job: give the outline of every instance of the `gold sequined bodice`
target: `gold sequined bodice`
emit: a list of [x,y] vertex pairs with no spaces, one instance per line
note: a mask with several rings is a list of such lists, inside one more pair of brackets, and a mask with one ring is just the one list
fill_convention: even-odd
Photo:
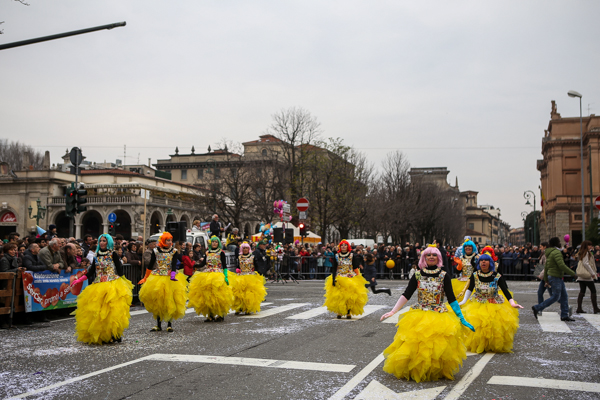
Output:
[[463,255],[461,258],[462,264],[462,269],[460,272],[460,276],[457,280],[464,281],[468,281],[473,273],[474,271],[474,264],[476,263],[476,259],[474,254],[470,255],[472,256]]
[[152,272],[153,276],[154,275],[166,276],[170,274],[171,270],[171,266],[173,258],[177,250],[172,248],[167,252],[161,252],[155,247],[154,252],[156,260],[156,268]]
[[207,252],[206,260],[207,272],[220,272],[222,273],[223,271],[221,263],[221,251],[217,251],[219,252]]
[[239,257],[239,263],[240,275],[244,275],[253,274],[254,272],[254,255],[251,254],[247,256],[241,255]]
[[119,278],[115,271],[115,267],[114,262],[112,256],[112,252],[108,252],[104,254],[100,253],[97,254],[96,263],[96,275],[94,283],[103,282],[109,282],[115,280]]
[[418,271],[414,274],[417,280],[417,288],[418,298],[417,303],[410,308],[429,311],[444,312],[448,311],[444,303],[444,282],[445,271],[441,271],[437,277],[430,276],[422,271]]
[[469,299],[480,303],[484,303],[486,302],[494,304],[500,304],[504,303],[504,297],[499,294],[498,281],[501,275],[497,274],[492,282],[482,282],[479,278],[479,272],[474,273],[475,282],[475,286],[473,296]]
[[353,255],[351,252],[348,256],[342,256],[340,253],[336,254],[336,259],[338,264],[337,271],[337,276],[350,277],[354,277],[356,274],[353,269],[352,259]]

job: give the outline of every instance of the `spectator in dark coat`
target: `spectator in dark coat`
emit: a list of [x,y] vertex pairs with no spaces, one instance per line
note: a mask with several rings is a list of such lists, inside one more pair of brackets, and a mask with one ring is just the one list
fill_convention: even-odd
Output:
[[270,268],[270,257],[267,256],[266,251],[266,241],[261,241],[256,249],[253,253],[254,257],[254,263],[255,269],[260,275],[264,275]]
[[40,248],[38,244],[32,243],[29,247],[24,253],[23,258],[23,266],[26,270],[30,271],[37,272],[48,270],[56,272],[60,272],[58,268],[54,269],[54,268],[49,269],[42,261],[38,259],[38,255]]
[[215,215],[214,213],[212,222],[210,224],[210,236],[217,236],[220,240],[222,233],[224,230],[219,222],[219,217],[216,213]]
[[137,243],[135,242],[131,242],[128,246],[128,250],[125,254],[125,256],[128,262],[132,267],[137,268],[141,268],[141,261],[140,257],[137,252]]

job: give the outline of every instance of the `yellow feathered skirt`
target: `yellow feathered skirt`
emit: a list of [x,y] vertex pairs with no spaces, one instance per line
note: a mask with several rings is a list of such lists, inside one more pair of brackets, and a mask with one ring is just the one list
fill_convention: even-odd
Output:
[[260,304],[264,301],[267,294],[265,286],[266,281],[264,277],[256,272],[252,274],[240,275],[230,274],[229,276],[230,284],[234,298],[232,309],[237,312],[254,313],[260,312]]
[[466,358],[466,348],[463,343],[465,331],[458,318],[452,311],[440,313],[433,311],[428,311],[411,309],[401,317],[397,325],[398,329],[393,342],[384,352],[385,360],[383,371],[394,375],[399,379],[413,380],[417,382],[438,380],[444,377],[452,380]]
[[506,301],[501,304],[486,303],[481,303],[471,299],[462,307],[462,312],[466,320],[474,326],[475,332],[470,331],[466,334],[465,345],[469,351],[477,353],[487,352],[502,353],[508,353],[512,352],[514,336],[519,326],[519,315],[518,310],[514,308]]
[[336,276],[336,286],[332,286],[332,277],[331,275],[326,278],[325,285],[326,292],[324,296],[326,299],[324,305],[331,312],[344,316],[348,314],[355,315],[359,315],[363,314],[365,306],[368,300],[368,289],[364,286],[368,283],[361,274],[351,277]]
[[464,297],[464,293],[461,297],[460,295],[466,285],[467,285],[471,282],[469,280],[463,281],[461,281],[457,279],[452,279],[452,288],[457,301],[458,302],[462,301]]
[[122,337],[124,330],[129,327],[130,313],[130,308],[132,301],[132,282],[122,277],[112,281],[95,283],[86,287],[77,297],[77,309],[71,314],[75,315],[77,340],[83,342],[91,344],[100,344],[109,342],[113,338],[118,338]]
[[[233,295],[231,286],[226,284],[223,272],[195,272],[190,281],[190,298],[188,306],[194,308],[198,315],[203,315],[207,318],[217,316],[225,317],[229,312],[233,304]],[[236,280],[230,276],[234,274],[229,273],[228,279]]]
[[151,274],[141,288],[139,294],[139,299],[144,305],[147,311],[153,314],[154,318],[159,318],[163,321],[170,322],[184,317],[188,298],[187,281],[187,277],[181,273],[177,273],[176,277],[177,281],[172,281],[169,276],[156,275]]

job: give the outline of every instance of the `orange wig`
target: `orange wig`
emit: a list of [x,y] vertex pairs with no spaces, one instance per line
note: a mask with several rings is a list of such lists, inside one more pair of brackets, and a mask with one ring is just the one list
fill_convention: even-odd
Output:
[[166,241],[170,239],[171,239],[172,241],[173,237],[169,232],[164,232],[160,237],[158,241],[158,246],[162,248],[167,248],[171,246],[167,246]]

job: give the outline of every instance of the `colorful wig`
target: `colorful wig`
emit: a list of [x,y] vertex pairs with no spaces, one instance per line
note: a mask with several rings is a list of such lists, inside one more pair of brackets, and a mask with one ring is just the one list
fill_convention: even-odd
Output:
[[498,260],[498,258],[495,254],[495,253],[494,249],[490,246],[486,246],[481,250],[481,254],[487,254],[491,256],[494,262]]
[[473,250],[472,255],[478,254],[478,250],[477,247],[473,241],[469,240],[468,240],[464,242],[462,246],[462,251],[463,255],[467,255],[465,248],[467,246],[471,246]]
[[350,243],[346,240],[345,239],[341,241],[338,246],[338,253],[342,252],[341,251],[341,246],[342,244],[346,244],[347,246],[348,252],[352,251]]
[[438,257],[437,267],[442,267],[443,263],[442,256],[438,248],[431,246],[433,247],[428,247],[424,250],[421,253],[419,264],[420,269],[424,269],[427,268],[426,255],[430,254],[434,254]]
[[245,242],[240,245],[240,250],[243,255],[243,249],[246,248],[249,250],[249,254],[251,251],[251,246],[247,243]]
[[490,254],[486,252],[486,253],[479,256],[477,264],[477,269],[480,270],[480,266],[479,263],[483,260],[488,260],[490,264],[489,270],[491,271],[495,271],[495,261]]
[[170,239],[171,239],[172,241],[173,237],[170,232],[163,232],[160,237],[158,241],[158,246],[162,248],[167,248],[171,246],[167,246],[166,241]]
[[221,241],[218,237],[213,235],[210,239],[211,245],[209,249],[209,250],[213,250],[212,247],[212,242],[215,242],[215,240],[218,244],[217,250],[222,250],[222,245]]
[[107,251],[113,251],[114,249],[114,242],[112,236],[107,234],[101,234],[98,239],[98,243],[96,251],[96,253],[97,255],[100,250],[100,240],[102,237],[106,238],[107,242]]

